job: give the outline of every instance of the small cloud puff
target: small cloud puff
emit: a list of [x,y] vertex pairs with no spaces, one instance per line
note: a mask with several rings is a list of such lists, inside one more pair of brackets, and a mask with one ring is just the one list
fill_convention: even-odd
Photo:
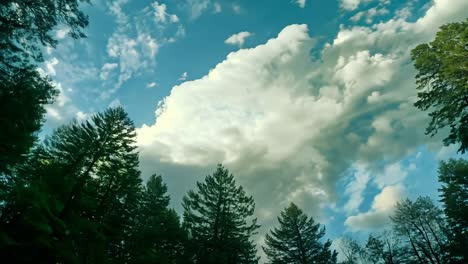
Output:
[[226,44],[235,45],[239,46],[240,48],[244,44],[246,39],[254,34],[251,33],[246,31],[244,31],[236,34],[234,34],[227,39],[225,41]]

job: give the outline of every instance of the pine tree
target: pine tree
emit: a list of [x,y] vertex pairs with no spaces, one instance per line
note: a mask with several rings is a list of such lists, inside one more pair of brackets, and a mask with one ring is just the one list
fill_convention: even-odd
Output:
[[[16,258],[31,257],[39,257],[47,262],[60,262],[73,263],[84,262],[103,263],[118,251],[127,236],[138,200],[141,182],[138,169],[138,156],[134,146],[135,134],[133,123],[121,107],[117,107],[93,116],[90,121],[79,123],[75,122],[57,129],[51,137],[46,140],[45,144],[36,148],[31,154],[27,162],[17,168],[10,180],[11,190],[8,194],[8,202],[2,210],[1,248]],[[25,249],[32,253],[27,255],[14,253]],[[20,259],[16,262],[30,262],[26,259]]]
[[77,39],[85,36],[83,30],[88,24],[88,18],[82,11],[79,6],[80,2],[89,2],[89,0],[52,0],[30,1],[2,0],[0,4],[0,76],[11,73],[11,70],[15,70],[25,65],[34,64],[43,60],[42,51],[43,46],[56,47],[57,41],[51,31],[55,29],[59,26],[68,28],[70,37]]
[[189,191],[183,200],[184,214],[184,226],[188,232],[194,262],[203,264],[218,263],[232,264],[237,263],[257,263],[256,250],[251,238],[258,227],[256,218],[252,218],[255,206],[253,198],[247,195],[241,186],[236,186],[234,178],[222,165],[218,165],[217,169],[213,174],[206,177],[204,182],[197,182],[197,191]]
[[187,238],[185,233],[180,225],[179,218],[174,210],[168,208],[169,204],[169,197],[167,194],[167,186],[162,182],[162,176],[152,175],[146,184],[139,202],[138,210],[130,239],[129,263],[188,263],[184,258],[184,245]]
[[57,90],[52,85],[48,79],[41,77],[37,71],[32,68],[26,68],[18,71],[11,75],[0,75],[0,175],[3,173],[8,173],[9,169],[17,163],[24,160],[25,156],[36,140],[36,135],[40,128],[44,117],[45,112],[44,105],[51,103],[57,94]]
[[10,170],[12,166],[23,160],[35,141],[43,120],[43,116],[45,112],[44,105],[52,102],[57,94],[57,91],[46,77],[40,75],[36,69],[36,63],[43,61],[42,53],[44,46],[56,47],[57,41],[52,33],[59,25],[67,28],[71,37],[76,39],[84,37],[83,29],[88,25],[88,19],[79,6],[79,0],[55,0],[25,1],[5,0],[0,2],[0,136],[0,176]]
[[319,240],[325,235],[325,228],[316,223],[313,218],[304,214],[302,210],[292,203],[288,207],[283,210],[278,218],[279,223],[279,227],[271,230],[270,234],[267,234],[265,240],[266,245],[263,249],[267,256],[270,264],[288,264],[295,263],[299,264],[322,263],[336,263],[337,259],[337,252],[330,250],[331,242],[328,240],[323,243]]

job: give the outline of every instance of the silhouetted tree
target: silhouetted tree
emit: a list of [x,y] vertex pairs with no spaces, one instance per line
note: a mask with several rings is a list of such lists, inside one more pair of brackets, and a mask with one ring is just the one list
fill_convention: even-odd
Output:
[[162,176],[152,175],[146,184],[139,203],[138,213],[135,217],[135,225],[132,230],[130,238],[130,251],[128,263],[180,263],[187,264],[188,260],[184,259],[185,255],[184,246],[187,239],[186,234],[180,225],[178,217],[174,210],[168,208],[169,202],[169,197],[167,194],[167,186],[162,182]]
[[41,76],[35,71],[36,63],[43,61],[42,50],[44,46],[56,47],[57,42],[53,31],[58,26],[62,26],[67,29],[73,38],[79,38],[84,37],[83,29],[88,25],[88,19],[80,9],[78,0],[27,0],[21,1],[5,0],[0,2],[0,132],[0,174],[7,173],[7,169],[18,162],[27,152],[34,142],[43,120],[44,110],[44,105],[52,102],[58,92],[46,77]]
[[59,26],[63,27],[69,31],[69,35],[74,38],[81,38],[85,36],[83,30],[88,24],[88,18],[80,9],[79,2],[88,2],[88,0],[81,1],[77,0],[26,0],[22,1],[6,0],[0,2],[0,76],[8,75],[20,68],[42,60],[42,47],[47,46],[55,47],[57,42],[52,31]]
[[320,241],[325,233],[325,228],[316,223],[312,217],[309,217],[292,202],[288,207],[283,210],[278,218],[279,227],[273,229],[266,235],[265,240],[266,245],[263,249],[267,256],[270,264],[287,264],[291,263],[304,264],[320,263],[327,264],[337,263],[337,252],[330,250],[331,242],[328,240],[323,243]]
[[428,263],[437,264],[446,263],[448,257],[447,250],[447,240],[446,227],[442,211],[433,204],[430,198],[426,197],[418,197],[415,202],[408,199],[404,201],[397,203],[394,214],[391,218],[394,226],[395,233],[405,238],[413,256],[412,261],[422,263]]
[[251,240],[251,236],[255,234],[255,231],[258,227],[256,218],[252,218],[255,206],[253,198],[247,195],[241,186],[236,186],[234,178],[222,165],[218,165],[216,171],[211,175],[207,175],[204,182],[197,182],[197,191],[189,191],[183,200],[184,214],[184,220],[183,224],[188,233],[194,262],[206,264],[215,263],[224,263],[228,264],[241,263],[258,263],[255,246]]
[[40,129],[45,113],[44,105],[51,103],[57,94],[57,91],[48,80],[40,76],[39,73],[32,68],[18,70],[14,75],[2,75],[0,83],[0,174],[8,172],[8,168],[14,165],[23,159],[26,155],[30,148],[36,140],[36,134]]
[[[14,261],[28,263],[35,259],[41,259],[45,262],[88,263],[103,263],[108,260],[117,259],[129,234],[141,189],[141,182],[138,169],[138,155],[135,149],[135,133],[133,124],[122,107],[108,109],[104,113],[93,116],[90,121],[79,123],[75,122],[57,129],[51,137],[46,140],[45,144],[34,149],[27,162],[17,167],[7,182],[10,187],[1,216],[0,249]],[[29,254],[20,254],[26,250]]]
[[442,160],[439,167],[439,180],[443,186],[439,190],[445,213],[448,224],[448,228],[450,232],[449,249],[452,260],[451,261],[455,263],[468,263],[468,176],[468,161],[460,159],[456,160],[452,159],[446,162]]

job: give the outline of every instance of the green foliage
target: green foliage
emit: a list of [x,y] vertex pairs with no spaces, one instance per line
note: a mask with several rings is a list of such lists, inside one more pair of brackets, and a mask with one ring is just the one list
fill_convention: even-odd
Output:
[[0,173],[6,173],[10,167],[22,160],[36,140],[36,134],[40,129],[45,114],[44,105],[51,103],[57,94],[57,91],[48,80],[40,76],[38,72],[31,68],[27,68],[17,71],[11,75],[5,75],[1,78],[0,87]]
[[7,238],[8,245],[1,245],[2,249],[14,252],[26,249],[37,250],[41,258],[70,263],[87,262],[103,262],[107,259],[118,258],[119,254],[112,254],[121,248],[128,235],[137,206],[141,185],[138,168],[138,155],[135,149],[135,134],[133,124],[121,108],[115,108],[93,116],[91,120],[83,123],[75,123],[59,128],[42,146],[38,146],[31,154],[27,162],[16,168],[14,175],[8,181],[10,190],[5,196],[9,198],[6,202],[2,211],[2,225],[3,237]]
[[0,71],[2,75],[25,65],[33,64],[38,61],[42,61],[42,50],[43,46],[48,46],[55,47],[57,43],[52,31],[58,27],[56,26],[61,26],[69,30],[69,35],[74,38],[81,38],[85,36],[83,30],[88,24],[88,18],[79,8],[79,2],[88,2],[88,0],[81,1],[75,0],[50,0],[20,1],[6,0],[0,2]]
[[344,259],[340,264],[349,264],[362,263],[365,259],[364,260],[365,254],[365,249],[355,240],[349,237],[346,236],[339,239],[339,248]]
[[237,187],[233,175],[228,172],[229,171],[219,164],[217,169],[213,174],[206,177],[204,182],[197,182],[197,192],[190,190],[183,200],[184,214],[184,227],[188,231],[190,248],[195,263],[224,263],[228,264],[241,263],[257,263],[255,246],[250,239],[258,227],[256,218],[252,218],[255,206],[252,196],[247,196],[241,186]]
[[412,261],[418,261],[421,263],[446,263],[449,257],[447,253],[447,239],[446,224],[441,210],[435,206],[429,197],[418,197],[414,202],[408,199],[404,201],[397,203],[394,214],[391,218],[396,235],[404,237],[412,255]]
[[62,26],[68,29],[73,38],[84,38],[83,29],[88,23],[87,17],[79,9],[79,0],[54,0],[18,1],[6,0],[0,2],[0,128],[2,132],[0,136],[0,173],[6,173],[11,166],[20,161],[34,143],[45,113],[44,105],[52,102],[58,91],[53,87],[47,78],[41,76],[35,70],[35,63],[42,61],[42,47],[47,46],[55,47],[57,43],[52,31],[58,26]]
[[416,78],[417,87],[420,91],[415,106],[424,111],[429,110],[433,112],[428,113],[432,119],[426,130],[427,134],[434,135],[442,128],[447,127],[450,129],[449,135],[443,140],[446,145],[456,143],[460,143],[459,151],[463,153],[468,149],[468,55],[468,20],[458,23],[452,23],[442,26],[436,36],[435,40],[426,44],[421,44],[414,48],[411,53],[417,73]]
[[375,264],[387,264],[406,263],[410,263],[406,259],[408,248],[405,247],[405,245],[395,233],[387,230],[379,235],[370,234],[366,243],[364,250],[365,258],[367,262]]
[[324,244],[320,241],[325,234],[325,227],[320,228],[320,224],[314,222],[313,217],[307,217],[295,204],[291,203],[288,207],[283,210],[278,218],[279,227],[273,229],[270,233],[266,235],[265,240],[266,245],[263,249],[269,259],[269,263],[276,264],[284,264],[295,263],[299,264],[318,263],[329,264],[336,263],[337,253],[330,250],[331,241],[327,240]]
[[184,244],[187,239],[186,234],[180,226],[179,219],[174,210],[168,209],[169,201],[169,197],[167,194],[167,186],[162,182],[162,176],[152,175],[146,184],[141,197],[137,214],[135,216],[135,222],[130,239],[130,249],[128,263],[188,263],[184,256]]
[[439,180],[442,185],[440,189],[439,188],[441,200],[444,206],[444,210],[450,232],[450,239],[449,248],[452,258],[460,263],[464,263],[468,262],[468,254],[467,250],[468,246],[468,161],[460,159],[456,160],[452,159],[446,162],[442,161],[439,168]]

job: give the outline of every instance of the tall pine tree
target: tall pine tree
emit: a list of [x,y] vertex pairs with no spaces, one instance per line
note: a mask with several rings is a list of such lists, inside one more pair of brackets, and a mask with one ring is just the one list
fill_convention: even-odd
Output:
[[[57,129],[44,145],[37,147],[31,154],[27,162],[15,169],[14,176],[8,179],[9,190],[6,196],[8,199],[2,210],[1,220],[0,247],[5,254],[9,254],[19,262],[29,262],[35,258],[43,259],[47,262],[55,262],[78,263],[82,262],[103,263],[109,260],[118,259],[130,231],[141,188],[140,173],[137,168],[138,164],[138,155],[135,149],[135,133],[133,124],[122,107],[108,109],[104,113],[93,116],[90,121],[79,123],[75,122]],[[26,249],[30,254],[18,254]]]
[[169,197],[167,194],[167,186],[162,182],[162,176],[152,175],[149,179],[144,188],[139,204],[134,226],[130,237],[129,256],[128,263],[158,263],[162,264],[177,263],[185,264],[189,262],[185,258],[184,247],[187,237],[180,224],[179,218],[174,210],[168,208],[169,202]]
[[313,218],[304,214],[302,210],[292,203],[288,207],[283,210],[278,218],[279,223],[279,227],[271,230],[270,234],[267,234],[265,239],[266,245],[263,249],[267,256],[270,264],[309,264],[313,263],[328,264],[336,263],[338,254],[330,249],[331,241],[328,240],[323,243],[319,240],[325,235],[325,228],[316,223]]
[[251,236],[254,235],[259,226],[256,219],[252,217],[254,213],[255,204],[253,198],[247,195],[241,186],[236,186],[233,175],[221,165],[219,165],[213,174],[206,177],[204,182],[197,182],[197,191],[189,191],[183,200],[184,214],[184,226],[188,232],[190,240],[191,250],[194,262],[206,264],[215,263],[222,263],[229,264],[258,263],[255,246],[251,240]]

